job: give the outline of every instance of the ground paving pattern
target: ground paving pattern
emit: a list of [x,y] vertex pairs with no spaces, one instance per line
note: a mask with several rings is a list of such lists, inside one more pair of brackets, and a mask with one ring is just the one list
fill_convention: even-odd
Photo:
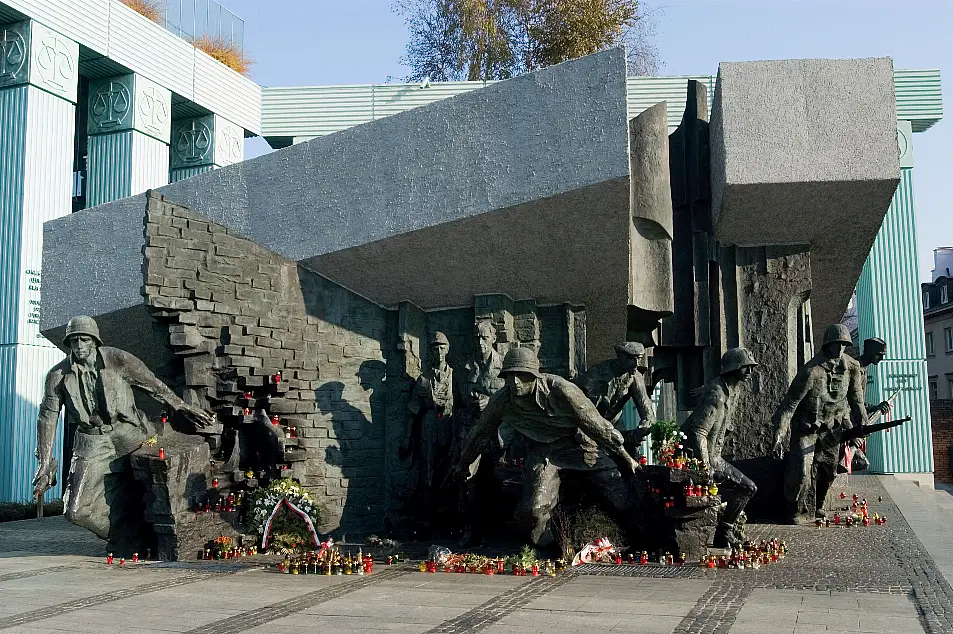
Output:
[[707,633],[752,634],[758,632],[953,632],[952,590],[877,478],[854,476],[847,491],[868,498],[872,511],[887,515],[887,527],[829,528],[751,525],[748,536],[757,540],[775,537],[786,540],[790,552],[782,563],[748,571],[650,566],[592,566],[553,578],[418,573],[408,568],[379,566],[370,577],[281,575],[253,560],[239,564],[192,562],[117,567],[103,564],[103,544],[60,518],[0,525],[0,629],[6,632],[145,632],[268,633],[320,628],[340,633],[378,631],[426,633],[578,632]]

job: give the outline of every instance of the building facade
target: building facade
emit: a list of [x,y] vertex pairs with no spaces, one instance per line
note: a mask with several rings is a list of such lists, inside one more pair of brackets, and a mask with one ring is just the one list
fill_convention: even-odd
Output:
[[929,397],[931,401],[940,400],[953,400],[953,247],[941,247],[934,250],[935,266],[932,276],[932,281],[921,284],[924,328],[924,339],[927,363]]
[[[42,223],[87,207],[129,196],[195,173],[242,160],[244,136],[260,134],[260,88],[161,25],[150,20],[116,0],[3,0],[0,5],[0,235],[4,243],[0,244],[0,455],[4,455],[0,479],[0,500],[22,500],[31,497],[37,412],[46,370],[63,357],[59,349],[40,334],[40,294],[42,286]],[[167,23],[184,34],[180,19]],[[58,487],[49,493],[50,498],[61,495]],[[82,272],[77,271],[77,284],[83,284]]]

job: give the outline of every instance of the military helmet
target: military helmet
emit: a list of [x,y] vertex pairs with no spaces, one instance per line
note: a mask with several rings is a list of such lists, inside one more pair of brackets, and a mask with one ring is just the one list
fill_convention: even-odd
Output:
[[538,378],[543,378],[539,371],[539,361],[532,349],[524,347],[517,347],[509,350],[504,358],[500,372],[500,376],[510,373],[524,372],[533,375]]
[[741,347],[730,349],[724,353],[721,359],[720,375],[724,375],[737,370],[743,367],[760,365],[755,360],[751,352],[747,348]]
[[832,324],[826,329],[823,342],[823,345],[837,342],[838,343],[843,343],[847,345],[852,345],[853,342],[848,329],[844,324]]
[[644,356],[645,352],[645,348],[643,343],[627,341],[615,345],[614,349],[617,354],[624,354],[633,357],[637,357]]
[[440,344],[445,345],[449,345],[449,342],[446,336],[441,331],[437,331],[432,334],[429,343],[431,345],[436,345]]
[[885,352],[887,346],[886,342],[882,339],[874,337],[866,339],[863,343],[863,351],[872,353]]
[[86,335],[92,337],[100,346],[102,343],[98,326],[95,320],[89,316],[76,316],[69,320],[66,329],[66,333],[63,340],[64,345],[68,345],[71,337],[81,335]]

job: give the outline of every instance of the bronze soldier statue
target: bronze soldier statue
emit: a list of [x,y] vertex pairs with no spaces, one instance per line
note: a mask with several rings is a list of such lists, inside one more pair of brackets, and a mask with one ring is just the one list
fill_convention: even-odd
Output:
[[622,479],[639,469],[639,465],[624,449],[622,435],[605,419],[577,386],[558,376],[540,373],[538,357],[531,349],[519,347],[510,350],[504,359],[500,373],[506,385],[492,396],[468,440],[454,469],[454,476],[461,479],[469,476],[469,466],[486,445],[496,436],[501,425],[507,423],[526,445],[523,492],[516,514],[517,522],[536,546],[546,546],[553,543],[552,512],[558,501],[561,471],[566,470],[583,472],[595,492],[599,492],[619,513],[631,511],[632,500],[627,483]]
[[852,342],[847,328],[839,323],[828,327],[825,333],[822,351],[801,368],[775,413],[776,435],[774,453],[780,459],[784,454],[783,440],[790,431],[790,453],[785,472],[784,487],[791,523],[812,523],[815,519],[824,517],[823,506],[826,495],[835,477],[842,432],[864,423],[866,416],[863,389],[859,380],[861,374],[858,362],[843,352]]
[[[886,350],[886,342],[879,338],[868,338],[863,343],[863,352],[858,359],[859,365],[857,379],[865,395],[865,408],[867,415],[865,422],[871,420],[877,415],[884,415],[890,412],[891,405],[887,400],[877,404],[866,403],[867,369],[869,365],[877,365],[885,358]],[[870,464],[861,448],[861,438],[855,438],[844,444],[841,448],[838,472],[847,472],[850,465],[850,471],[866,469]],[[820,505],[824,501],[819,501]]]
[[78,316],[68,322],[64,343],[70,350],[69,356],[51,369],[46,377],[45,390],[38,417],[36,457],[40,463],[33,484],[38,495],[48,488],[53,442],[60,412],[65,407],[66,426],[76,425],[72,459],[64,493],[64,514],[68,520],[117,545],[133,543],[144,517],[134,515],[142,506],[142,499],[134,499],[137,488],[132,472],[129,455],[142,446],[154,430],[150,422],[136,407],[133,388],[144,392],[163,405],[182,414],[196,427],[207,427],[215,422],[212,415],[181,400],[136,357],[119,349],[103,346],[97,323],[89,316]]
[[621,430],[625,439],[625,449],[634,456],[638,446],[656,421],[653,405],[648,395],[644,379],[639,368],[646,354],[643,344],[636,342],[623,342],[615,346],[616,358],[605,361],[591,368],[579,377],[576,382],[588,396],[603,417],[613,423],[618,428],[621,424],[621,414],[627,402],[631,400],[641,419],[639,430]]
[[758,363],[746,348],[741,347],[727,350],[721,360],[720,375],[704,386],[695,409],[682,426],[682,430],[686,435],[685,445],[706,465],[727,502],[716,531],[713,546],[718,547],[736,546],[741,540],[735,530],[740,515],[757,490],[755,483],[721,456],[726,435],[731,431],[731,420],[742,384],[747,381]]
[[[496,336],[495,329],[489,321],[481,320],[475,326],[476,349],[474,357],[466,362],[458,373],[457,389],[459,393],[454,416],[454,448],[452,455],[455,462],[492,395],[505,385],[500,375],[502,358],[495,348]],[[463,519],[464,526],[461,547],[470,547],[482,541],[484,510],[497,487],[494,474],[494,466],[500,455],[500,444],[498,438],[492,438],[468,468],[470,478],[460,484],[458,494],[459,511]]]
[[406,441],[404,454],[412,454],[419,477],[417,487],[424,500],[428,499],[435,483],[439,484],[450,465],[449,454],[452,444],[453,424],[451,419],[454,410],[453,371],[446,359],[449,349],[449,341],[442,332],[434,332],[429,341],[429,365],[416,380],[407,406],[412,416],[412,426]]

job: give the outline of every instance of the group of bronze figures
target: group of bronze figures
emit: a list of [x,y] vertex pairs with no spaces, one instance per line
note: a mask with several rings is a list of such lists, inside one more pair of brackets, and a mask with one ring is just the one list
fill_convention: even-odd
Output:
[[[408,404],[411,424],[399,450],[417,475],[412,486],[424,494],[455,482],[465,527],[464,541],[473,542],[479,530],[475,499],[492,488],[493,468],[506,451],[517,449],[523,463],[523,488],[516,512],[517,523],[533,543],[543,547],[554,542],[553,512],[558,503],[562,472],[576,472],[617,514],[637,513],[632,477],[640,468],[635,451],[656,420],[643,375],[645,350],[641,343],[623,342],[615,347],[616,357],[593,367],[573,381],[541,371],[536,353],[528,347],[513,347],[501,359],[492,323],[483,320],[475,326],[475,355],[455,371],[447,362],[448,338],[436,331],[429,341],[429,366],[414,383]],[[76,430],[74,450],[64,493],[66,518],[106,539],[122,514],[139,506],[125,497],[130,455],[153,433],[151,424],[136,407],[132,388],[145,392],[167,408],[180,412],[197,428],[214,423],[212,415],[181,400],[133,355],[103,345],[95,320],[79,316],[69,322],[64,343],[71,353],[49,372],[38,422],[36,493],[41,494],[51,485],[53,439],[61,409]],[[865,405],[866,368],[883,360],[887,346],[881,339],[867,339],[859,361],[844,353],[852,341],[846,327],[834,324],[827,329],[821,352],[800,369],[775,415],[775,454],[782,459],[785,439],[790,436],[784,487],[792,522],[812,522],[820,516],[847,438],[858,438],[869,418],[888,411],[890,404]],[[755,484],[721,455],[741,391],[758,364],[747,348],[733,348],[722,356],[719,375],[703,387],[694,410],[682,426],[685,447],[705,464],[726,501],[715,535],[715,546],[731,545],[740,539],[734,530],[740,514],[757,490]],[[626,430],[621,423],[623,409],[630,400],[642,419],[637,429]]]

